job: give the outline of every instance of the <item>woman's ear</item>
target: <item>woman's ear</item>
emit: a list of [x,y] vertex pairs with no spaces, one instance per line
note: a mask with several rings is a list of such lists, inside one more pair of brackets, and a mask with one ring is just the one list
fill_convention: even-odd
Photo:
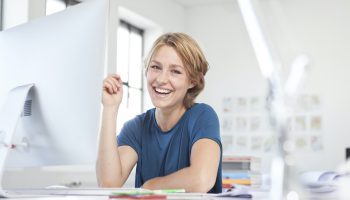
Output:
[[196,85],[195,81],[191,81],[190,85],[189,85],[188,89],[191,89],[196,86]]

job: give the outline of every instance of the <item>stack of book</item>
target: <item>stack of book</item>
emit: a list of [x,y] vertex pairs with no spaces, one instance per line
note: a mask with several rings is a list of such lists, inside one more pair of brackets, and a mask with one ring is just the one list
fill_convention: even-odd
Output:
[[249,156],[224,156],[222,163],[222,172],[223,188],[232,188],[236,184],[254,186],[260,186],[262,182],[261,167],[261,159],[257,157]]

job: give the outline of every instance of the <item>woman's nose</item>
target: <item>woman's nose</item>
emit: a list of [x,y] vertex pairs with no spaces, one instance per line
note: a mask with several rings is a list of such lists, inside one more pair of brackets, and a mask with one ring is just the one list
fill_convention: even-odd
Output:
[[158,74],[157,78],[157,82],[162,83],[166,83],[168,80],[168,75],[166,70],[163,70],[162,72]]

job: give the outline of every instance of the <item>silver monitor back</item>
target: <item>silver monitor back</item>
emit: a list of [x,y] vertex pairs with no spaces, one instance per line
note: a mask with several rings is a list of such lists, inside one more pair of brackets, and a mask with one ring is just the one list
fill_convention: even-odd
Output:
[[14,137],[17,142],[26,141],[29,147],[19,147],[11,150],[6,161],[6,168],[59,165],[91,164],[95,162],[97,149],[97,138],[99,126],[101,92],[105,61],[105,49],[108,1],[104,0],[90,0],[55,14],[35,20],[25,24],[0,32],[0,109],[3,104],[10,89],[23,84],[34,83],[34,87],[30,92],[27,101],[30,111],[21,116],[18,122]]

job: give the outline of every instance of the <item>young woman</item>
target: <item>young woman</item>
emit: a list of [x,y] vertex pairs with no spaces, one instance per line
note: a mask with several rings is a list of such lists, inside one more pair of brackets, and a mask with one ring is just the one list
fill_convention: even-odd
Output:
[[218,193],[222,191],[221,176],[221,164],[222,150],[220,138],[218,117],[215,112],[209,105],[194,103],[195,98],[204,89],[204,76],[208,69],[208,64],[201,50],[195,40],[183,33],[167,33],[158,38],[150,52],[145,64],[148,91],[154,107],[146,112],[125,123],[117,139],[116,136],[116,118],[123,94],[121,77],[116,74],[108,76],[103,83],[103,111],[99,150],[97,162],[97,176],[100,187],[122,187],[136,164],[135,186],[150,189],[174,189],[179,188],[184,189],[188,192],[204,192]]

